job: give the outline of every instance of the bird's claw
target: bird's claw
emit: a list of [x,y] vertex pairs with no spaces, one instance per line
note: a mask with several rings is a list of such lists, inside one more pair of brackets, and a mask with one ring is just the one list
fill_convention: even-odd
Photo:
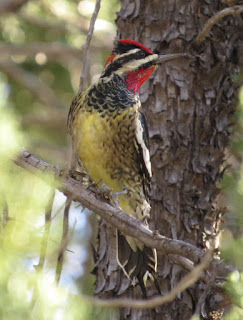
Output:
[[77,171],[72,169],[71,169],[68,171],[67,172],[69,176],[77,181],[81,181],[83,183],[81,184],[90,185],[91,183],[91,181],[88,175],[84,172]]
[[116,207],[120,208],[120,205],[118,197],[124,194],[127,194],[128,191],[125,189],[121,191],[117,192],[112,192],[112,188],[103,183],[100,188],[100,191],[101,195],[107,199],[109,199]]

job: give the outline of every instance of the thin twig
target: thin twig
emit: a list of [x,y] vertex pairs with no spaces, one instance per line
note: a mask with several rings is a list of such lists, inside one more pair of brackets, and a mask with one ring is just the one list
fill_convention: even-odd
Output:
[[79,90],[81,92],[83,92],[85,89],[86,82],[88,70],[88,56],[90,44],[92,37],[94,29],[95,22],[97,18],[99,10],[100,10],[100,4],[101,0],[96,0],[96,3],[94,11],[91,19],[90,22],[89,30],[87,35],[86,42],[83,47],[83,67],[82,72],[80,77]]
[[47,206],[45,214],[45,225],[44,232],[41,243],[40,256],[39,262],[37,266],[36,264],[36,268],[38,271],[42,271],[44,266],[46,255],[48,241],[50,228],[51,226],[51,215],[54,199],[55,195],[55,191],[53,190],[49,200]]
[[[7,226],[8,221],[11,220],[9,216],[8,202],[7,201],[3,193],[1,196],[0,194],[0,203],[2,206],[0,207],[2,210],[2,212],[0,212],[0,236],[1,234],[6,226]],[[3,240],[3,238],[0,238],[1,243]]]
[[197,302],[194,313],[196,315],[200,315],[202,310],[202,307],[210,293],[212,294],[212,289],[215,283],[215,278],[212,274],[204,289],[202,293]]
[[2,227],[5,228],[7,224],[10,219],[9,218],[9,213],[7,200],[4,197],[2,200]]
[[[202,250],[186,242],[179,240],[174,240],[154,233],[150,230],[144,227],[142,222],[127,214],[98,197],[98,188],[93,192],[85,185],[69,176],[65,176],[58,189],[67,196],[72,195],[72,199],[81,203],[85,207],[98,214],[103,219],[119,230],[125,235],[131,236],[137,239],[149,247],[155,248],[166,254],[178,254],[190,260],[196,264],[204,258],[205,254]],[[46,174],[56,177],[61,175],[61,171],[35,156],[27,150],[23,149],[18,158],[14,160],[16,164],[35,174],[40,176],[44,179]],[[215,272],[217,277],[225,279],[229,273],[236,270],[232,267],[218,260],[213,259],[210,266]]]
[[[188,259],[183,257],[183,256],[176,254],[169,254],[168,257],[172,260],[177,264],[178,264],[188,271],[192,271],[194,268],[194,263]],[[207,275],[208,274],[203,273],[200,278],[204,283],[208,283],[210,279],[209,278]],[[213,282],[212,287],[218,290],[218,289],[222,287],[222,282],[216,281]]]
[[[94,11],[90,21],[90,24],[85,44],[83,46],[83,66],[82,71],[80,77],[79,88],[79,92],[83,92],[86,88],[88,71],[88,61],[89,49],[94,30],[95,21],[96,21],[100,8],[100,4],[101,0],[96,0],[96,3]],[[76,167],[76,158],[74,148],[72,144],[72,150],[70,154],[69,164],[68,165],[68,169],[75,169]]]
[[67,197],[66,201],[63,218],[63,228],[62,239],[58,255],[58,260],[56,270],[56,275],[55,279],[58,284],[60,279],[60,278],[62,270],[63,264],[64,253],[66,249],[68,241],[68,237],[69,221],[68,223],[69,216],[69,212],[71,205],[72,201],[71,197]]
[[202,262],[197,266],[190,272],[179,282],[177,286],[173,288],[170,292],[163,296],[157,296],[153,298],[144,300],[145,299],[137,300],[122,298],[105,300],[96,298],[88,297],[82,297],[73,296],[77,299],[80,299],[81,301],[98,307],[113,308],[120,308],[122,307],[138,309],[149,309],[157,307],[170,302],[176,298],[178,294],[182,292],[194,284],[200,278],[203,271],[206,270],[209,265],[212,258],[212,253],[210,250],[206,255]]
[[204,40],[209,33],[212,28],[219,20],[228,15],[232,15],[239,14],[242,12],[243,12],[243,6],[239,5],[234,6],[229,8],[226,8],[218,12],[212,17],[207,21],[202,30],[197,37],[195,41],[196,46],[197,45],[200,45]]
[[[55,190],[53,190],[49,200],[47,206],[45,214],[45,227],[44,232],[41,243],[40,256],[38,265],[35,266],[35,268],[38,272],[42,272],[43,270],[44,265],[46,257],[47,245],[48,243],[49,233],[51,225],[51,215],[53,203],[55,195]],[[37,286],[34,286],[31,304],[31,309],[33,310],[38,300],[38,290]]]

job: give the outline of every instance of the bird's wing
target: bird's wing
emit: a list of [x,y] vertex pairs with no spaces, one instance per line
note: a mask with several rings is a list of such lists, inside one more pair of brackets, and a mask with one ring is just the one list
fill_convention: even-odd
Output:
[[80,109],[81,109],[88,90],[85,91],[81,93],[80,92],[76,95],[71,104],[69,111],[67,124],[68,128],[68,132],[72,135],[72,124]]
[[148,129],[146,121],[144,114],[139,111],[136,123],[136,132],[135,130],[136,137],[136,141],[138,149],[139,155],[139,159],[141,167],[141,171],[144,178],[143,181],[144,187],[144,191],[147,199],[150,188],[150,184],[152,175],[151,166],[149,147],[149,140]]

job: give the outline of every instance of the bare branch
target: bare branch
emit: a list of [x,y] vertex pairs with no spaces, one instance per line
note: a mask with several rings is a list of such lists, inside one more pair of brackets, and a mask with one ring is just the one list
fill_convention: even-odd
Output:
[[5,228],[7,224],[10,219],[9,214],[9,210],[7,201],[4,196],[5,195],[1,195],[2,209],[1,207],[2,211],[0,215],[0,230]]
[[11,12],[15,12],[19,10],[23,5],[29,1],[30,0],[1,0],[0,3],[0,15],[3,14]]
[[79,88],[80,92],[83,92],[85,89],[85,82],[87,77],[88,69],[88,56],[90,44],[92,37],[94,29],[95,22],[97,18],[99,10],[100,10],[100,4],[101,0],[96,0],[96,3],[94,11],[91,19],[90,22],[89,30],[87,35],[86,42],[83,47],[83,67],[82,72],[80,78]]
[[[194,268],[194,263],[190,260],[180,255],[174,254],[168,254],[169,258],[175,262],[175,263],[180,265],[185,269],[189,271],[192,271]],[[218,288],[222,288],[222,282],[220,281],[215,281],[210,285],[214,288],[218,290],[220,289]],[[204,283],[208,283],[210,280],[207,274],[206,273],[202,273],[200,278]]]
[[46,256],[47,245],[48,243],[49,233],[51,225],[51,213],[54,199],[55,195],[55,191],[53,190],[48,203],[45,214],[45,227],[44,232],[41,243],[40,257],[38,265],[36,265],[36,269],[38,269],[38,271],[42,271],[43,269]]
[[31,73],[25,71],[20,67],[8,60],[9,61],[0,61],[0,70],[6,74],[9,77],[19,83],[26,88],[44,104],[49,106],[59,107],[63,105],[55,95],[51,89],[46,86],[45,85],[42,81]]
[[[79,89],[80,92],[83,92],[85,89],[88,73],[88,61],[89,49],[91,41],[93,34],[95,22],[97,18],[99,10],[100,10],[100,4],[101,0],[96,0],[96,3],[94,11],[90,21],[89,31],[88,32],[85,44],[83,46],[83,66],[82,71],[80,76]],[[75,169],[76,165],[76,158],[73,146],[72,145],[72,150],[70,155],[69,168],[70,169]]]
[[68,221],[69,217],[69,211],[71,206],[72,200],[71,196],[70,198],[69,196],[66,200],[63,218],[63,228],[62,239],[58,255],[58,260],[56,270],[56,275],[55,279],[58,284],[59,282],[62,270],[63,263],[64,253],[67,247],[68,239],[68,233],[69,225]]
[[[51,213],[54,199],[55,195],[55,190],[53,190],[48,203],[47,206],[45,214],[45,226],[44,233],[42,237],[39,262],[35,267],[35,268],[38,272],[42,272],[43,271],[44,263],[45,263],[47,247],[48,243],[49,235],[51,224]],[[34,287],[31,304],[31,308],[32,310],[35,306],[38,300],[38,290],[36,284]]]
[[[202,250],[190,244],[183,241],[170,239],[160,235],[156,232],[153,232],[145,227],[142,222],[137,220],[131,216],[114,207],[103,200],[98,198],[98,189],[93,193],[87,186],[69,176],[65,176],[59,187],[60,192],[61,191],[67,196],[71,195],[74,201],[79,201],[84,206],[96,213],[103,219],[119,230],[125,235],[134,237],[149,247],[155,248],[166,254],[178,254],[192,261],[197,264],[199,262],[204,258],[205,254]],[[24,148],[19,156],[14,162],[18,165],[37,175],[44,173],[58,177],[60,177],[61,171],[38,158],[25,149]],[[232,267],[225,264],[218,260],[214,259],[210,264],[217,277],[226,278],[229,273],[236,270]],[[42,174],[41,177],[45,178]]]
[[242,12],[243,12],[243,6],[239,5],[234,6],[229,8],[226,8],[218,12],[212,17],[210,18],[204,26],[203,29],[197,37],[195,41],[196,46],[197,45],[200,45],[204,40],[209,33],[212,28],[219,20],[228,15],[232,15],[239,14]]
[[89,297],[82,297],[73,296],[74,298],[79,299],[83,302],[94,305],[98,307],[113,308],[120,308],[122,307],[140,309],[149,309],[157,307],[170,302],[175,299],[178,294],[179,293],[185,290],[191,286],[200,278],[201,274],[208,266],[212,257],[212,253],[208,252],[202,262],[197,266],[182,279],[175,288],[172,289],[169,293],[164,296],[157,296],[153,298],[144,300],[145,299],[138,300],[122,298],[105,300]]

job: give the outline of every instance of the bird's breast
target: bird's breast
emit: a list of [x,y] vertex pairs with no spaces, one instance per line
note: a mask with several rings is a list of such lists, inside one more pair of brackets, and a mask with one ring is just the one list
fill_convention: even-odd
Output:
[[103,183],[112,188],[114,192],[120,192],[125,186],[127,179],[134,179],[139,170],[137,158],[137,152],[134,140],[135,134],[135,123],[136,111],[132,108],[127,108],[122,114],[114,112],[113,117],[107,116],[99,112],[87,112],[82,109],[74,120],[73,133],[74,144],[76,147],[76,152],[81,160],[84,167],[90,176],[99,186]]

